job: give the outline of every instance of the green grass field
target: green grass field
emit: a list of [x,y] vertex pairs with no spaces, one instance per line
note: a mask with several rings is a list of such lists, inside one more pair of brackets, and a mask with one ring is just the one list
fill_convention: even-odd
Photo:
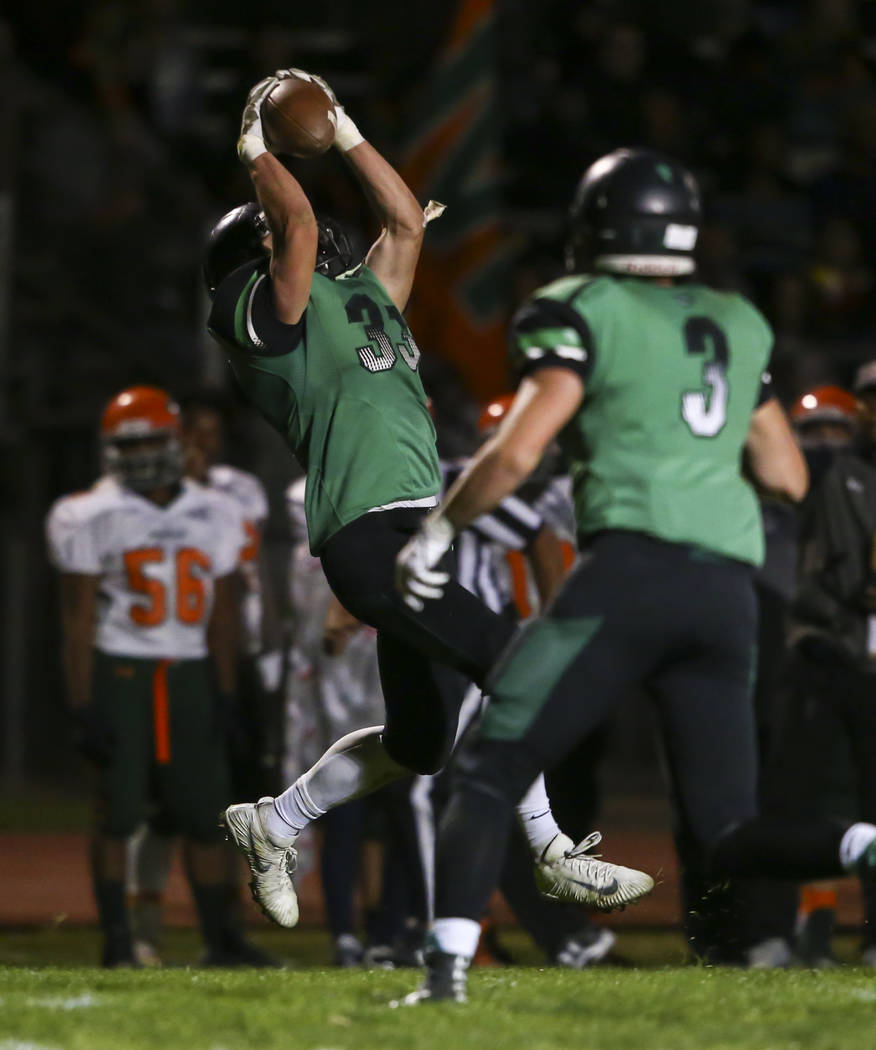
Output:
[[[470,1005],[390,1009],[387,1002],[411,990],[420,980],[416,971],[343,971],[324,968],[329,946],[322,932],[257,930],[252,938],[286,962],[286,969],[273,971],[205,970],[194,967],[200,950],[194,931],[170,931],[165,954],[171,966],[159,971],[103,971],[90,965],[99,947],[95,930],[51,928],[0,934],[0,1050],[253,1050],[395,1050],[482,1050],[584,1047],[594,1050],[842,1050],[876,1047],[876,975],[850,964],[833,971],[750,972],[683,965],[683,947],[677,934],[623,932],[617,947],[637,967],[611,966],[580,972],[539,968],[533,953],[514,932],[505,938],[524,966],[476,969],[472,975]],[[837,942],[840,956],[853,957],[850,937]]]

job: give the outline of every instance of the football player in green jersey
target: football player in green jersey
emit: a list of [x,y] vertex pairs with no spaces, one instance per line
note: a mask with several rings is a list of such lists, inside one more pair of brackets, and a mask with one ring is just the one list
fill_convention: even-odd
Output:
[[[425,984],[405,1000],[465,999],[466,969],[477,942],[477,921],[496,879],[510,811],[537,769],[553,767],[608,714],[613,704],[634,685],[646,685],[657,703],[680,820],[717,870],[729,875],[827,876],[857,865],[876,865],[876,825],[775,825],[757,817],[755,739],[750,691],[757,620],[750,570],[763,558],[762,528],[753,491],[742,475],[743,455],[761,486],[796,502],[807,492],[806,465],[765,372],[771,343],[769,325],[743,296],[711,290],[691,278],[701,208],[696,181],[678,162],[650,151],[622,149],[600,159],[585,173],[573,201],[568,259],[571,275],[536,292],[515,317],[511,343],[521,381],[515,401],[501,427],[398,556],[397,581],[403,595],[440,594],[446,578],[438,563],[455,534],[518,486],[556,436],[571,462],[581,558],[545,615],[525,629],[490,674],[491,699],[479,729],[457,758],[458,778],[439,833],[434,923]],[[573,856],[584,882],[593,880],[585,855]]]
[[[283,77],[312,78],[301,70],[283,70],[254,86],[245,108],[237,153],[248,169],[259,200],[232,211],[215,227],[208,248],[204,274],[214,300],[207,326],[229,354],[237,380],[252,401],[284,437],[307,473],[305,508],[310,543],[338,600],[356,618],[375,627],[387,724],[348,734],[278,798],[231,806],[223,816],[229,834],[251,863],[253,895],[266,914],[281,925],[294,926],[299,913],[291,876],[295,863],[295,838],[306,825],[340,802],[366,793],[410,772],[431,773],[443,767],[454,743],[461,699],[437,688],[431,660],[445,661],[479,683],[509,640],[514,627],[453,581],[440,601],[403,600],[394,587],[395,556],[436,502],[441,483],[434,430],[418,370],[420,352],[403,318],[427,221],[441,206],[422,208],[393,167],[365,140],[323,80],[318,81],[334,102],[335,143],[361,184],[383,228],[361,264],[356,267],[340,227],[318,222],[298,181],[265,147],[260,118],[261,102]],[[617,891],[598,895],[564,875],[571,841],[559,832],[547,805],[539,820],[526,823],[531,849],[567,895],[608,909],[642,895],[654,885],[650,877],[602,861],[601,868]]]

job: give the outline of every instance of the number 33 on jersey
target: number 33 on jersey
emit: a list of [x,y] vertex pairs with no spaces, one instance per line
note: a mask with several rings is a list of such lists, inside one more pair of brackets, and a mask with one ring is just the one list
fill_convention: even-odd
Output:
[[109,654],[134,657],[174,659],[200,659],[207,655],[206,629],[212,605],[214,580],[236,570],[246,539],[242,515],[230,498],[186,480],[177,499],[163,508],[105,478],[85,493],[63,497],[52,508],[46,525],[52,561],[61,572],[101,576],[100,599],[94,646]]

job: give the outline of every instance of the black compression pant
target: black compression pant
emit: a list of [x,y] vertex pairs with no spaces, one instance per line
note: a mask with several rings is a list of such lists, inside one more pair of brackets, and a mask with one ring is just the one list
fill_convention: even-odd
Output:
[[335,596],[350,613],[377,629],[380,672],[386,710],[384,745],[393,759],[417,773],[434,773],[445,765],[454,744],[461,697],[438,688],[431,660],[435,660],[455,668],[480,685],[514,632],[513,622],[494,613],[456,581],[450,580],[440,601],[426,601],[424,611],[416,613],[403,602],[394,585],[396,555],[417,530],[427,512],[418,508],[366,513],[334,534],[320,553],[323,569]]
[[756,611],[749,570],[743,565],[633,533],[606,532],[592,539],[546,616],[527,627],[491,675],[491,700],[478,732],[459,754],[456,786],[439,832],[435,915],[478,918],[497,879],[511,810],[540,770],[552,768],[611,713],[615,703],[635,685],[646,686],[656,701],[677,806],[695,839],[727,874],[809,874],[817,878],[837,873],[839,830],[832,824],[787,829],[757,821],[755,731],[750,695]]

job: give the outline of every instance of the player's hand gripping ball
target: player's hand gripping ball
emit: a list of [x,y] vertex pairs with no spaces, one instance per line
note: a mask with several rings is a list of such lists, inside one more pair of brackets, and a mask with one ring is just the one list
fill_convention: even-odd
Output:
[[335,135],[334,102],[316,80],[306,73],[288,70],[261,103],[261,117],[265,143],[272,152],[299,158],[309,158],[322,154],[332,145]]

